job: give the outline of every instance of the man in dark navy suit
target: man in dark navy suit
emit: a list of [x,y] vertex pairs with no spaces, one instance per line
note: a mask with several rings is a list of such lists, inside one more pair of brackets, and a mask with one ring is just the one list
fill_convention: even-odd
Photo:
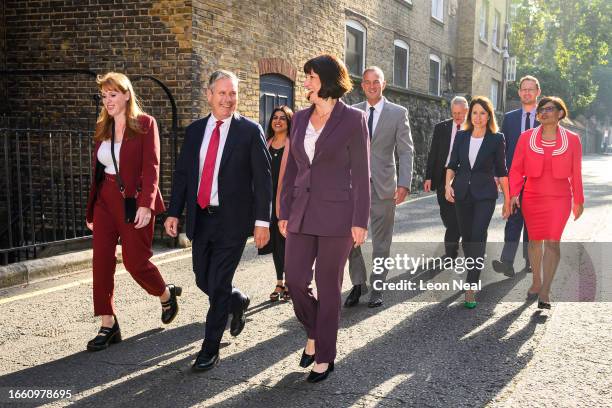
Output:
[[431,144],[428,156],[426,170],[426,179],[424,183],[424,192],[435,190],[437,194],[437,199],[440,210],[440,214],[443,224],[446,229],[444,238],[445,250],[445,257],[456,258],[458,251],[458,244],[460,237],[458,222],[454,203],[447,201],[445,197],[445,187],[446,167],[449,161],[452,147],[457,133],[461,130],[461,126],[465,121],[468,110],[468,102],[464,97],[456,96],[451,101],[451,112],[452,118],[441,122],[435,125]]
[[176,238],[178,231],[178,220],[186,205],[186,235],[192,241],[193,265],[197,286],[208,295],[210,306],[206,319],[205,340],[192,369],[204,372],[214,367],[219,362],[219,347],[229,314],[233,315],[230,327],[230,335],[237,336],[245,326],[245,313],[250,299],[232,286],[232,280],[249,235],[254,235],[256,247],[261,248],[268,242],[271,211],[272,189],[270,159],[264,140],[262,129],[258,124],[236,113],[238,78],[230,71],[218,70],[211,75],[207,90],[207,98],[212,111],[207,117],[197,120],[187,127],[185,139],[178,159],[174,176],[170,205],[165,223],[166,233]]
[[[521,102],[522,108],[505,113],[501,130],[505,137],[506,143],[506,165],[509,172],[510,170],[514,153],[519,136],[524,131],[539,125],[536,116],[537,99],[541,92],[539,82],[534,76],[526,76],[520,79],[518,92]],[[521,234],[523,230],[523,256],[526,262],[525,268],[528,273],[530,269],[527,251],[528,237],[522,214],[519,207],[508,219],[505,228],[504,245],[500,259],[492,262],[494,270],[510,277],[514,276],[514,262]]]

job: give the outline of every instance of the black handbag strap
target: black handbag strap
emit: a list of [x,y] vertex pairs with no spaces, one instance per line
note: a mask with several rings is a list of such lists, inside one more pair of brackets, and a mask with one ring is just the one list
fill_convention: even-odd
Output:
[[116,175],[115,175],[118,182],[119,189],[124,198],[125,198],[125,192],[124,194],[125,188],[123,182],[119,173],[119,171],[116,160],[114,152],[115,136],[115,126],[114,121],[112,125],[111,147],[111,155]]

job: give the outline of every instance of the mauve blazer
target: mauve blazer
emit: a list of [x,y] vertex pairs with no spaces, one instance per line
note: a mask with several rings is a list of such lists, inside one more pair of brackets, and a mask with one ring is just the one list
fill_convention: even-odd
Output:
[[[135,196],[137,189],[141,189],[137,198],[137,206],[151,209],[153,216],[166,211],[159,187],[160,141],[156,120],[151,116],[143,114],[138,118],[143,134],[137,134],[128,128],[126,128],[119,155],[119,172],[125,187],[125,195],[131,197]],[[102,142],[96,142],[93,157],[93,175],[87,205],[86,218],[87,222],[93,222],[93,216],[98,186],[104,175],[104,166],[97,159],[97,152]]]
[[305,134],[314,106],[294,113],[290,140],[291,144],[282,186],[280,204],[280,220],[288,220],[288,232],[324,236],[351,236],[351,226],[367,228],[370,209],[369,142],[367,127],[364,112],[349,106],[338,100],[316,143],[314,156],[311,164],[304,148]]

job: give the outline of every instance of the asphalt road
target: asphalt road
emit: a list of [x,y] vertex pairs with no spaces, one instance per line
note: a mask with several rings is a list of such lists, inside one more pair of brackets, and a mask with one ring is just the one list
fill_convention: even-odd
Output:
[[[48,406],[177,407],[200,406],[248,407],[290,406],[379,407],[547,407],[612,406],[612,293],[609,262],[611,256],[612,156],[589,156],[584,159],[585,213],[577,222],[569,220],[563,240],[579,243],[588,256],[575,257],[576,246],[565,248],[551,311],[539,312],[534,305],[521,301],[531,278],[522,271],[510,280],[492,271],[489,261],[498,257],[500,245],[489,244],[484,282],[476,310],[464,309],[459,291],[387,291],[383,308],[367,309],[364,297],[358,307],[342,310],[336,369],[327,381],[315,385],[304,382],[308,371],[297,366],[306,339],[289,303],[270,304],[267,299],[275,280],[271,256],[258,257],[252,244],[248,244],[234,282],[252,297],[246,327],[239,337],[224,336],[220,365],[208,373],[193,373],[190,368],[202,342],[208,299],[195,287],[189,253],[161,261],[158,265],[167,281],[184,287],[178,318],[168,327],[162,327],[158,300],[147,295],[124,271],[117,274],[115,298],[124,341],[100,353],[84,352],[86,342],[96,334],[99,323],[92,315],[90,271],[0,291],[0,406]],[[430,255],[439,254],[442,231],[435,196],[422,195],[398,207],[393,252]],[[70,391],[71,399],[9,399],[11,392],[37,389]],[[392,271],[389,281],[409,280],[443,282],[445,271]],[[489,231],[489,242],[503,241],[503,222],[499,205]],[[345,297],[351,285],[346,272],[344,283]]]

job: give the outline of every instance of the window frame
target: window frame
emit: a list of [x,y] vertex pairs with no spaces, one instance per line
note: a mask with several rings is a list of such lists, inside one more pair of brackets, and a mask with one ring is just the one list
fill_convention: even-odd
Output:
[[[500,107],[501,82],[495,79],[496,78],[491,78],[491,83],[490,87],[489,96],[494,108],[494,111],[498,111],[498,107],[499,109]],[[492,92],[495,87],[495,94],[496,94],[494,99]]]
[[437,62],[438,66],[438,71],[437,90],[437,94],[432,94],[430,86],[428,88],[429,94],[437,96],[441,96],[441,59],[439,56],[430,53],[429,56],[429,66],[428,85],[430,85],[431,76],[431,61]]
[[[444,23],[444,0],[432,0],[431,5],[431,17],[436,20],[442,23]],[[438,11],[438,15],[434,14],[434,11]]]
[[[359,73],[351,73],[349,68],[349,73],[356,75],[361,75],[366,65],[366,56],[367,34],[367,28],[357,21],[348,19],[345,22],[345,30],[344,53],[344,60],[345,64],[347,63],[346,59],[347,51],[346,42],[347,44],[348,27],[361,32],[363,36],[362,47],[362,53],[360,61]],[[347,66],[348,69],[348,63]]]
[[483,0],[481,4],[480,16],[479,27],[479,39],[484,42],[488,43],[487,37],[488,37],[489,24],[488,21],[490,6],[489,0]]
[[499,50],[500,45],[501,23],[501,12],[500,12],[496,9],[494,9],[494,16],[491,42],[494,49]]
[[[392,81],[393,85],[403,88],[407,89],[409,84],[409,73],[410,51],[410,46],[404,41],[399,39],[395,39],[393,43],[393,48],[394,52],[393,57],[393,74]],[[396,47],[403,48],[406,52],[406,59],[405,82],[405,86],[402,86],[396,82],[395,74],[396,52]]]

